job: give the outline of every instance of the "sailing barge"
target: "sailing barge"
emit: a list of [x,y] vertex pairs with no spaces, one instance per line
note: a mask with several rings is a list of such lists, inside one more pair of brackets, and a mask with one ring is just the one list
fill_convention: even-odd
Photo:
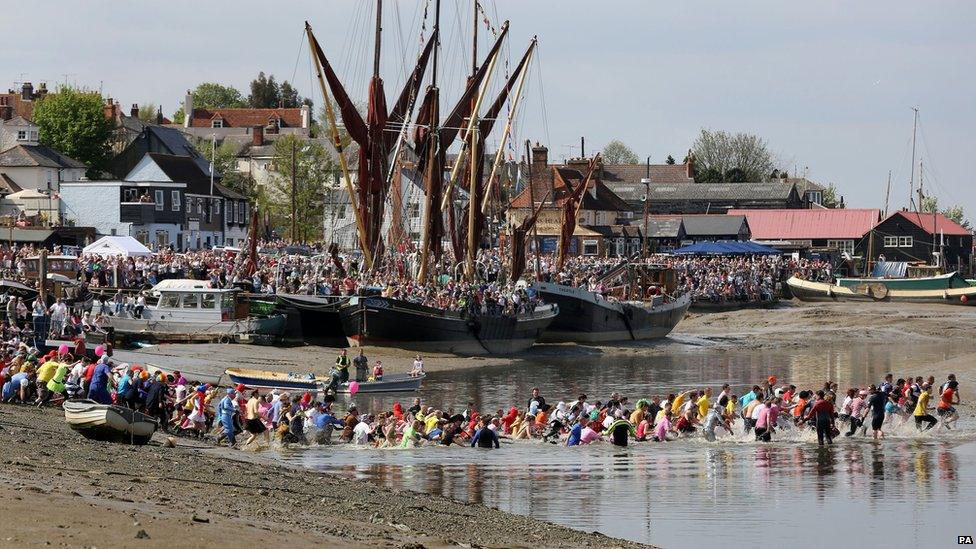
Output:
[[424,352],[444,352],[462,355],[513,354],[527,350],[537,341],[557,316],[558,308],[553,305],[538,306],[530,312],[511,315],[470,314],[429,307],[403,300],[381,297],[354,297],[339,310],[344,331],[351,346],[371,345],[400,348]]

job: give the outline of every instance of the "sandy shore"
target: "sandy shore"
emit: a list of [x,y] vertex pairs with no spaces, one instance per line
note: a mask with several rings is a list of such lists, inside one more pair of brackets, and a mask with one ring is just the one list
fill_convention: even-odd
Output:
[[0,472],[0,514],[21,520],[5,520],[0,537],[1,546],[124,547],[206,547],[253,542],[284,547],[495,547],[638,547],[632,543],[570,529],[477,505],[419,493],[389,490],[361,482],[259,461],[260,455],[226,449],[216,449],[180,440],[175,448],[162,447],[160,434],[149,446],[134,447],[88,441],[65,426],[61,410],[8,405],[0,407],[0,444],[3,448]]
[[[667,340],[599,346],[590,346],[571,344],[537,345],[526,353],[511,357],[459,357],[447,354],[424,354],[425,369],[430,372],[505,365],[525,361],[540,361],[552,356],[564,357],[625,354],[649,355],[678,352],[691,352],[700,347],[743,350],[790,347],[795,348],[851,344],[879,344],[892,341],[903,343],[935,343],[948,340],[971,341],[976,329],[976,308],[921,304],[917,305],[878,303],[830,303],[806,304],[793,301],[771,310],[758,309],[717,313],[689,314]],[[303,346],[282,348],[233,344],[164,344],[135,351],[117,351],[116,358],[126,362],[151,364],[167,369],[180,369],[205,381],[216,381],[231,366],[286,372],[327,374],[340,349],[314,346]],[[401,373],[412,369],[413,353],[396,349],[365,347],[365,353],[370,360],[382,360],[386,373]]]

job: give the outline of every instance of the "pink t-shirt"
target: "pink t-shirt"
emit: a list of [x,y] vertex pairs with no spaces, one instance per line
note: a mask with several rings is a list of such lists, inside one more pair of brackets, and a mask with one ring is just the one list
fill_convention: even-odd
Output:
[[769,423],[770,415],[770,408],[764,407],[760,410],[755,426],[759,428],[765,429]]
[[671,428],[671,424],[670,420],[664,417],[656,424],[654,431],[654,435],[658,440],[663,442],[665,438],[666,434]]
[[593,442],[599,439],[600,435],[595,431],[588,427],[582,429],[580,440],[580,444],[588,444]]

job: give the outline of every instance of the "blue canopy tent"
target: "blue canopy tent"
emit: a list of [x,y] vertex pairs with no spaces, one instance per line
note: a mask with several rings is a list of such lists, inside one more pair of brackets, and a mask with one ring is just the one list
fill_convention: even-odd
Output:
[[729,241],[720,241],[716,242],[701,242],[680,248],[671,252],[676,255],[778,255],[783,253],[776,249],[753,242]]

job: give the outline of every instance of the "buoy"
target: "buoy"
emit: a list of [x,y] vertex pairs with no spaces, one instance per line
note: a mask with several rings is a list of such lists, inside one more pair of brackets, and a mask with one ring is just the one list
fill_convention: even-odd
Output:
[[960,301],[963,303],[967,303],[968,301],[968,296],[966,295],[961,295],[960,297]]

